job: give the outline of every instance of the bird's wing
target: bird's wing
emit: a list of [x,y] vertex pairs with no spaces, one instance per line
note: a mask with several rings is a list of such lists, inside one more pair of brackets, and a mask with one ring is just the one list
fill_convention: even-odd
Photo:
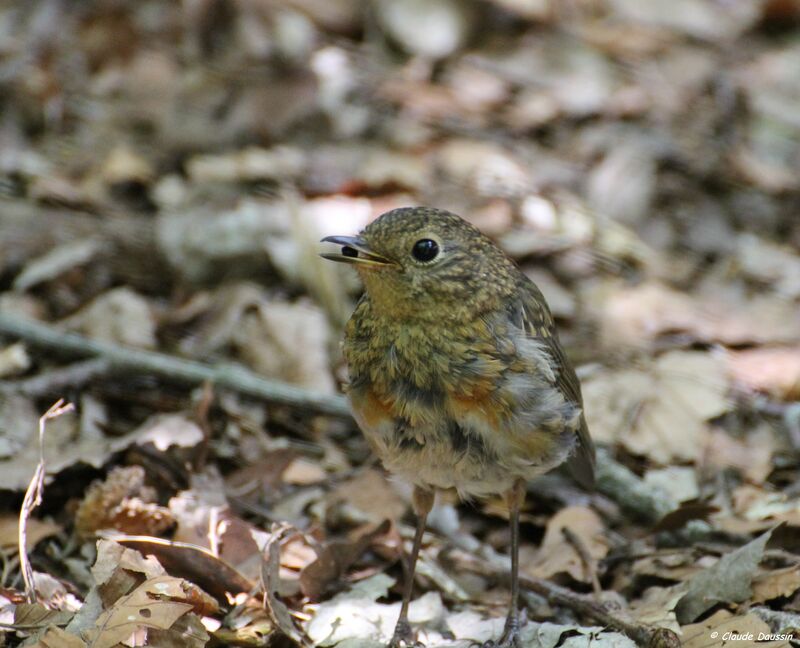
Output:
[[[576,403],[583,409],[581,389],[577,376],[560,343],[552,316],[545,300],[539,288],[522,274],[522,279],[519,292],[521,300],[519,310],[522,320],[522,327],[528,335],[545,345],[558,366],[553,369],[556,376],[556,386],[568,400]],[[578,442],[574,451],[567,462],[569,469],[576,481],[586,488],[592,488],[594,484],[595,449],[582,411],[578,432]]]

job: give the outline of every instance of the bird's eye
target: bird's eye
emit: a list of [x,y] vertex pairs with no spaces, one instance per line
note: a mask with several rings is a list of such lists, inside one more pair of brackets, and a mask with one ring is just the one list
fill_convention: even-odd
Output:
[[412,249],[412,255],[417,261],[424,262],[429,262],[435,259],[439,253],[439,246],[436,241],[429,239],[421,239],[415,243]]

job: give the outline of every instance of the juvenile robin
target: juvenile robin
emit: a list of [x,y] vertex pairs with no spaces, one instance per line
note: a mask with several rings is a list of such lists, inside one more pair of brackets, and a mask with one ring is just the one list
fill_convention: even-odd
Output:
[[348,396],[356,422],[387,469],[414,484],[413,504],[417,522],[401,609],[390,648],[416,643],[407,618],[415,567],[426,522],[437,489],[455,489],[463,499],[504,493],[510,509],[512,579],[510,608],[501,640],[486,646],[519,647],[518,568],[519,516],[527,481],[567,461],[578,481],[587,486],[593,482],[594,449],[582,411],[580,383],[559,342],[550,311],[541,292],[497,246],[473,226],[452,213],[430,207],[400,208],[381,215],[357,236],[329,236],[322,241],[341,245],[341,253],[323,253],[324,258],[354,264],[366,289],[345,329],[344,352],[350,378]]

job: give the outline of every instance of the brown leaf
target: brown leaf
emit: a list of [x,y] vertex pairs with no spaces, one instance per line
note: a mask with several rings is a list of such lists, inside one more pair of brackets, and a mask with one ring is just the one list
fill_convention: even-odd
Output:
[[656,533],[666,531],[673,531],[682,528],[691,520],[707,520],[711,514],[719,511],[719,507],[701,502],[688,502],[680,505],[679,508],[668,513],[652,527],[651,532]]
[[[36,544],[45,538],[55,535],[61,532],[62,528],[58,525],[50,521],[33,518],[27,520],[26,534],[27,550],[32,550]],[[18,547],[19,515],[6,513],[7,514],[0,514],[0,548],[7,549]]]
[[367,469],[339,485],[329,496],[329,500],[333,503],[342,501],[354,507],[363,513],[368,520],[375,522],[380,522],[385,519],[398,520],[407,510],[408,504],[401,498],[392,485],[382,474],[375,470]]
[[73,613],[68,611],[51,609],[39,603],[20,603],[14,609],[14,625],[22,629],[33,630],[51,625],[64,625],[72,618]]
[[747,435],[741,439],[733,437],[725,431],[717,427],[713,427],[706,439],[706,444],[702,451],[703,462],[716,471],[730,467],[737,468],[751,483],[762,484],[774,469],[772,458],[776,448],[776,441],[774,432],[771,425],[762,424],[748,431]]
[[796,565],[792,565],[782,569],[763,571],[755,576],[752,583],[753,593],[751,600],[754,604],[769,601],[777,598],[790,596],[800,588],[800,568]]
[[193,605],[185,602],[186,596],[183,588],[184,580],[169,576],[160,576],[146,581],[130,593],[117,600],[110,609],[102,613],[98,619],[95,628],[85,634],[95,648],[111,648],[128,637],[134,632],[142,628],[155,628],[165,630],[171,628],[176,621],[192,609]]
[[347,570],[359,559],[370,545],[379,537],[386,534],[391,526],[390,520],[385,520],[378,527],[365,531],[352,540],[328,542],[318,553],[317,559],[303,570],[300,576],[300,583],[303,594],[313,601],[318,601],[328,588],[344,575]]
[[156,348],[156,322],[149,303],[146,299],[128,287],[120,287],[104,293],[79,311],[61,322],[67,329],[79,332],[89,337],[105,341],[144,348]]
[[744,389],[765,393],[777,400],[791,401],[800,398],[800,347],[785,347],[781,348],[760,348],[729,352],[726,357],[730,374],[734,382]]
[[694,297],[675,290],[661,283],[651,282],[634,287],[619,283],[595,294],[603,341],[608,345],[648,345],[664,334],[686,333],[701,341],[718,342],[732,345],[759,342],[797,341],[800,328],[800,311],[794,303],[768,295],[763,295],[746,300],[723,285],[707,286],[703,294]]
[[642,623],[668,628],[675,631],[679,631],[680,627],[675,616],[674,609],[679,599],[685,594],[686,588],[683,583],[672,587],[649,587],[641,598],[631,603],[630,613],[633,618]]
[[706,566],[698,558],[698,554],[693,548],[675,550],[664,550],[655,552],[651,555],[635,560],[632,567],[635,574],[650,576],[654,576],[660,579],[679,581],[687,580]]
[[295,458],[282,473],[282,479],[286,484],[307,485],[318,483],[325,480],[328,476],[326,471],[317,462],[302,458]]
[[566,573],[573,577],[576,581],[590,583],[592,578],[579,553],[564,537],[561,529],[568,528],[580,539],[592,558],[596,560],[605,557],[609,548],[606,540],[603,536],[604,526],[599,516],[590,507],[572,506],[561,510],[549,520],[542,544],[533,561],[524,567],[524,571],[535,577],[547,578],[560,573]]
[[[184,543],[142,536],[109,535],[115,542],[130,548],[125,550],[135,555],[146,553],[156,564],[161,563],[172,574],[179,575],[208,592],[219,601],[226,601],[228,594],[238,594],[242,592],[248,592],[253,589],[254,583],[232,566],[214,555],[205,548]],[[204,614],[215,611],[218,604],[199,593],[193,596],[193,600],[202,602],[202,606],[198,605],[196,612]]]
[[296,533],[295,529],[288,525],[279,525],[275,524],[262,549],[264,556],[262,563],[262,582],[266,595],[266,606],[271,619],[280,631],[299,645],[304,645],[303,635],[299,631],[287,605],[278,596],[282,588],[280,574],[280,544],[290,535]]
[[587,419],[594,438],[602,442],[620,442],[630,451],[638,455],[644,455],[661,464],[667,464],[675,460],[696,460],[708,434],[707,421],[728,411],[731,405],[726,397],[727,383],[722,362],[709,353],[674,351],[661,356],[647,368],[600,372],[583,382],[584,398]]
[[101,529],[114,529],[125,533],[157,535],[175,524],[169,509],[155,504],[156,492],[144,484],[145,472],[141,466],[118,466],[110,471],[105,480],[93,482],[87,491],[75,514],[75,528],[80,537],[89,538]]
[[46,629],[38,638],[37,642],[31,645],[31,648],[86,648],[86,643],[77,636],[57,627],[53,626]]

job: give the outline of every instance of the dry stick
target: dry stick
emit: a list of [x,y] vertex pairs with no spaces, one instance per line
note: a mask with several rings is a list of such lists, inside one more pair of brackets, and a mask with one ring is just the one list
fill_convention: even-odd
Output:
[[665,628],[659,628],[626,620],[614,615],[601,604],[583,595],[578,594],[548,581],[527,577],[521,577],[520,582],[522,586],[543,596],[551,603],[567,607],[580,614],[601,624],[621,631],[639,645],[654,648],[669,648],[681,646],[680,640],[674,632]]
[[10,336],[21,339],[32,345],[62,353],[80,356],[95,356],[107,360],[112,370],[147,373],[180,382],[198,384],[208,381],[222,388],[228,388],[244,394],[271,402],[305,408],[321,413],[340,416],[349,416],[349,410],[345,400],[341,396],[318,393],[278,381],[266,379],[238,365],[228,364],[209,365],[156,352],[120,346],[112,343],[93,339],[60,330],[56,327],[32,320],[0,314],[0,335]]
[[19,517],[18,540],[18,548],[21,571],[25,585],[26,596],[28,603],[36,603],[35,585],[32,568],[27,553],[27,521],[32,511],[41,503],[45,471],[44,448],[44,434],[47,421],[58,417],[74,409],[73,403],[64,403],[63,399],[59,399],[39,420],[39,441],[40,459],[33,476],[26,491]]

